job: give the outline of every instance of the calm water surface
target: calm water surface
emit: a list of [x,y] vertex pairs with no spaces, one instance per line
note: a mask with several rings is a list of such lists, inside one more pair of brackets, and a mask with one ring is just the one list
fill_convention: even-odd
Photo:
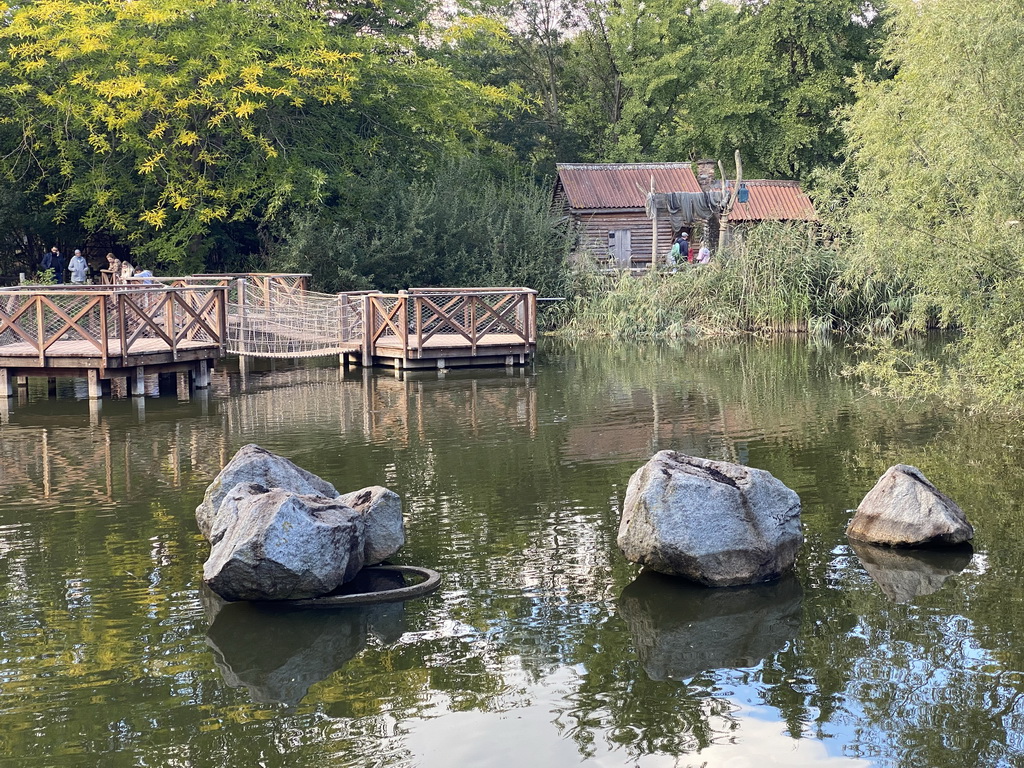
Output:
[[[691,347],[547,346],[531,370],[394,375],[309,366],[280,366],[243,376],[229,364],[217,372],[211,392],[180,402],[175,395],[89,404],[69,379],[50,400],[41,381],[0,410],[0,764],[24,766],[479,766],[483,767],[1004,766],[1024,766],[1024,617],[1021,428],[983,422],[937,408],[875,400],[839,376],[849,353],[800,343],[732,343]],[[443,589],[426,599],[368,609],[275,610],[235,604],[221,608],[201,590],[201,566],[209,552],[192,516],[206,486],[238,448],[250,441],[287,456],[345,491],[380,483],[402,494],[409,542],[394,562],[430,566],[445,574]],[[666,448],[765,468],[801,494],[806,540],[795,576],[767,587],[706,591],[641,573],[615,550],[615,535],[627,479],[654,451]],[[850,512],[888,465],[914,463],[966,510],[977,530],[973,552],[929,556],[853,549],[842,533]]]

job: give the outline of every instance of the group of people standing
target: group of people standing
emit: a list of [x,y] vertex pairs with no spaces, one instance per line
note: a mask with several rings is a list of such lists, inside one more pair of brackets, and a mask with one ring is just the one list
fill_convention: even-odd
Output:
[[75,249],[71,259],[66,265],[63,256],[55,244],[50,250],[43,253],[40,264],[41,271],[52,270],[57,283],[65,284],[65,273],[69,273],[71,285],[82,285],[87,282],[89,267],[87,262],[79,249]]
[[[52,270],[57,283],[65,284],[65,273],[69,273],[71,285],[84,285],[87,281],[90,268],[80,249],[75,249],[74,254],[69,262],[65,265],[64,258],[55,244],[50,250],[43,253],[40,263],[40,271]],[[134,276],[145,278],[153,278],[153,273],[148,269],[136,270],[129,261],[119,259],[111,252],[106,255],[107,265],[107,270],[110,274],[112,283],[124,283]],[[147,283],[152,281],[145,279],[141,282]]]
[[691,263],[706,264],[710,262],[710,250],[706,242],[702,242],[695,254],[690,242],[688,233],[683,231],[676,238],[667,256],[667,263],[670,267],[682,262]]

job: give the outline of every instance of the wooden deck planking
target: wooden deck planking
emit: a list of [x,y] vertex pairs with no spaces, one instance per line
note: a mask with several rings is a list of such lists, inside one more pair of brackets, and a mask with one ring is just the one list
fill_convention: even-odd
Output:
[[[458,334],[437,334],[426,340],[421,347],[424,351],[429,350],[433,352],[448,350],[470,350],[474,347],[469,340]],[[531,346],[521,337],[514,334],[486,334],[476,345],[476,349],[485,349],[489,347],[524,347]],[[390,335],[380,337],[375,345],[378,350],[396,350],[400,352],[403,348],[402,340],[399,336]],[[410,334],[408,345],[409,352],[421,350],[414,335]]]
[[[43,354],[48,358],[63,358],[68,357],[91,358],[102,357],[102,352],[96,345],[84,340],[60,340],[51,344]],[[140,338],[131,343],[126,356],[134,357],[142,355],[171,353],[173,348],[163,340],[156,338]],[[14,344],[0,345],[0,358],[12,357],[39,358],[39,351],[26,341]],[[219,344],[214,342],[205,342],[184,340],[177,344],[177,351],[209,350],[214,351],[219,350]],[[114,337],[108,339],[108,356],[122,357],[121,339]]]

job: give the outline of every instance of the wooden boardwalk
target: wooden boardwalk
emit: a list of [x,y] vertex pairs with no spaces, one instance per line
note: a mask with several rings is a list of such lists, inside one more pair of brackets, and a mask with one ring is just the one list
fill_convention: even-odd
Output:
[[403,369],[525,364],[531,359],[536,347],[536,291],[524,288],[469,288],[465,289],[416,289],[395,294],[369,294],[361,297],[363,325],[361,360],[362,365],[383,365]]
[[208,387],[210,366],[226,353],[226,287],[198,285],[175,287],[136,284],[115,286],[44,286],[0,288],[0,396],[12,395],[12,378],[72,376],[88,378],[90,398],[101,397],[101,379],[128,378],[136,395],[143,392],[143,376],[149,373],[190,372],[195,387]]
[[536,291],[524,288],[416,289],[392,294],[377,292],[318,294],[305,289],[306,274],[201,275],[159,278],[134,278],[117,285],[107,273],[101,286],[43,286],[0,288],[0,396],[11,396],[13,380],[33,376],[76,376],[88,378],[90,397],[100,397],[102,380],[125,378],[132,394],[143,394],[143,377],[148,373],[188,372],[195,387],[208,387],[210,367],[226,353],[247,357],[284,358],[338,356],[343,363],[404,370],[489,365],[522,365],[532,359],[536,344]]

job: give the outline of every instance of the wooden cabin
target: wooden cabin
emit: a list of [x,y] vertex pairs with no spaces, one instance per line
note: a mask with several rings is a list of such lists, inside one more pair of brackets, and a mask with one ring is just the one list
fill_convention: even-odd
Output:
[[[667,215],[651,221],[645,207],[648,191],[697,193],[721,187],[715,176],[715,161],[697,161],[698,175],[694,174],[690,163],[582,164],[558,164],[553,205],[579,226],[579,239],[575,250],[577,258],[595,259],[602,266],[619,269],[641,269],[650,267],[654,258],[663,259],[679,231],[687,231],[695,248],[702,235],[714,251],[718,247],[722,224],[717,217],[707,222],[692,222],[675,231]],[[729,237],[742,237],[745,231],[764,222],[806,222],[812,235],[818,218],[812,202],[795,180],[750,180],[742,182],[748,194],[745,202],[737,202],[726,218],[725,227]]]
[[645,212],[646,196],[653,186],[655,192],[700,192],[701,188],[689,163],[638,163],[634,164],[558,164],[554,193],[554,205],[579,225],[579,239],[576,250],[577,256],[594,258],[603,265],[623,269],[649,267],[655,254],[664,257],[677,234],[667,218],[658,218],[655,241],[655,225]]

